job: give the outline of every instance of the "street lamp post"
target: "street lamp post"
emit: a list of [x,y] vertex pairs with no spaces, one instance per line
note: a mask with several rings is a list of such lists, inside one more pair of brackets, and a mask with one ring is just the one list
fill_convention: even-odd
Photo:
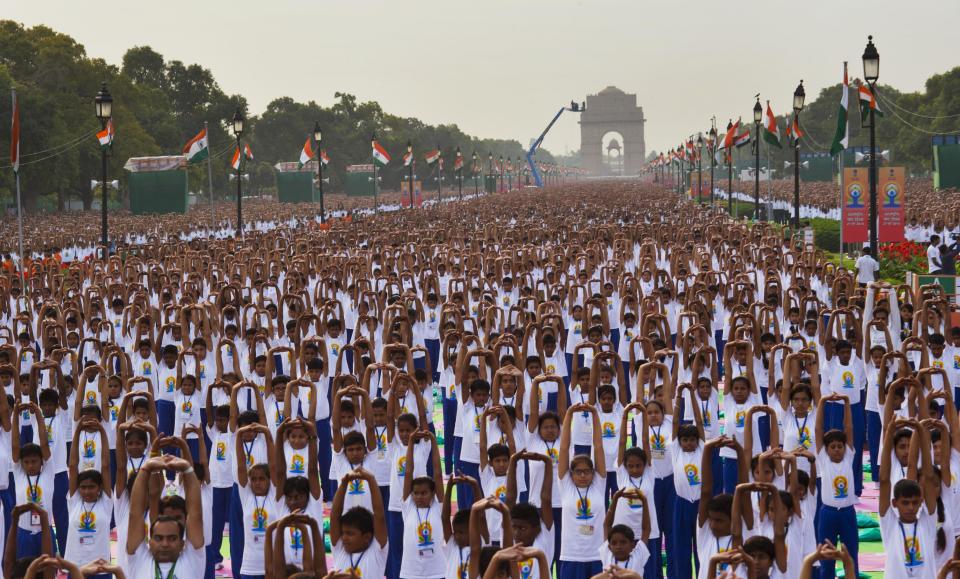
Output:
[[408,186],[409,203],[410,208],[413,208],[414,198],[414,163],[412,142],[408,140],[407,147],[407,153],[409,157]]
[[702,204],[702,162],[703,140],[703,135],[698,133],[697,144],[698,152],[697,157],[698,179],[698,189],[697,194],[698,204]]
[[710,202],[712,208],[715,200],[714,196],[715,194],[714,179],[714,170],[716,163],[716,157],[715,153],[717,149],[717,133],[715,125],[715,119],[713,119],[710,134],[710,140],[712,144],[710,152],[710,184],[711,188],[710,195]]
[[499,188],[501,192],[504,191],[504,162],[502,154],[498,159],[499,165],[499,172],[500,186]]
[[[733,192],[732,181],[733,171],[732,152],[729,148],[725,148],[725,153],[727,161],[728,171],[728,214],[731,218],[733,217],[732,206],[732,196]],[[727,131],[729,133],[733,126],[732,120],[728,120]],[[737,137],[734,134],[734,139]]]
[[[486,178],[490,178],[491,175],[493,175],[493,157],[492,152],[488,152],[488,169],[487,173]],[[496,176],[493,177],[494,192],[496,192]],[[485,183],[485,189],[487,188],[487,184],[486,179],[484,179]]]
[[[875,132],[875,107],[871,106],[869,110],[870,150],[870,170],[869,175],[870,197],[870,209],[869,213],[870,225],[869,233],[870,237],[869,243],[874,255],[878,255],[877,206],[877,173],[876,160],[877,156]],[[868,36],[868,43],[862,56],[865,80],[868,84],[874,99],[876,99],[876,82],[879,76],[879,54],[872,40],[872,36]]]
[[755,128],[754,137],[755,159],[756,163],[755,170],[754,220],[760,221],[760,177],[759,173],[760,167],[759,163],[760,161],[760,128],[762,117],[762,108],[758,97],[753,109]]
[[322,132],[318,121],[315,121],[314,133],[314,137],[317,149],[316,153],[316,157],[318,168],[318,180],[319,194],[320,208],[321,224],[325,223],[324,195],[323,188],[322,167],[323,169],[322,155],[320,145],[321,144]]
[[443,170],[443,166],[442,151],[439,144],[437,146],[438,155],[437,166],[438,196],[438,205],[442,200],[442,190]]
[[462,202],[463,175],[462,177],[463,165],[463,159],[461,150],[459,146],[456,148],[455,157],[456,155],[455,166],[457,167],[458,185],[458,200]]
[[[794,222],[793,224],[795,232],[799,231],[800,223],[800,169],[799,156],[800,142],[798,134],[794,134],[794,154],[795,158],[794,167]],[[803,110],[805,99],[805,92],[802,79],[795,91],[793,96],[794,120],[795,126],[798,126],[799,113]]]
[[242,210],[241,175],[241,168],[243,164],[243,152],[241,148],[241,137],[243,132],[245,119],[240,109],[238,107],[232,120],[232,128],[236,141],[238,155],[236,180],[237,182],[237,236],[243,236]]
[[478,164],[478,156],[475,150],[472,154],[472,164],[471,171],[472,171],[475,183],[475,196],[479,196],[479,178],[481,173],[480,168]]
[[[105,262],[109,255],[108,236],[107,199],[107,189],[108,185],[107,176],[107,146],[103,146],[101,151],[102,171],[101,192],[102,190],[101,205],[101,228],[102,230],[101,241],[103,248],[103,257]],[[111,118],[112,114],[112,104],[113,100],[107,88],[106,83],[103,83],[100,90],[95,97],[95,102],[96,114],[101,124],[101,129],[106,129]]]

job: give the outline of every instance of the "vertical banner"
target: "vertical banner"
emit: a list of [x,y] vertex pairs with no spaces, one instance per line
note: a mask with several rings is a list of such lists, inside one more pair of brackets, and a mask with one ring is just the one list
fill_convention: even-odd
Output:
[[905,167],[883,167],[878,169],[878,221],[878,242],[899,242],[905,240]]
[[868,170],[859,168],[844,168],[842,218],[842,238],[845,243],[863,243],[869,240],[869,207]]
[[[408,180],[401,183],[401,207],[407,208],[411,206],[410,199],[410,184]],[[420,180],[414,180],[413,184],[414,202],[416,207],[421,207],[423,202],[422,193],[422,184]]]

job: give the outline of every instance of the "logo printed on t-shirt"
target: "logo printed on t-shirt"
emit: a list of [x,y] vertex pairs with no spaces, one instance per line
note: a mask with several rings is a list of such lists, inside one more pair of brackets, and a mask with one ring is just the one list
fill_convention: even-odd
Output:
[[576,505],[576,519],[592,519],[593,515],[589,498],[584,497],[582,498],[578,498]]
[[601,426],[601,434],[602,438],[616,438],[616,430],[614,424],[611,422],[604,422]]
[[699,471],[697,467],[693,464],[688,464],[684,466],[684,471],[686,475],[688,484],[691,486],[696,486],[700,485]]
[[78,531],[84,533],[92,533],[96,532],[96,514],[91,511],[83,511],[80,515],[78,527]]
[[428,521],[423,521],[417,526],[418,547],[428,547],[434,544],[432,534],[433,532],[431,523]]
[[833,482],[834,494],[835,498],[839,499],[848,497],[849,490],[848,489],[848,481],[846,477],[842,475],[837,475],[839,476],[834,477]]

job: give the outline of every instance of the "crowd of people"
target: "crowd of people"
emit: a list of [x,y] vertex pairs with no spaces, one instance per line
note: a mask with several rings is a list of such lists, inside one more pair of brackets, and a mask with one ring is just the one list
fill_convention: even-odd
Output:
[[934,578],[960,571],[960,484],[960,337],[956,301],[937,285],[915,289],[862,278],[770,224],[730,220],[722,209],[699,206],[653,183],[581,182],[324,224],[266,202],[248,207],[251,223],[271,223],[236,236],[190,234],[189,215],[165,228],[161,222],[122,218],[123,245],[107,258],[34,259],[25,275],[9,267],[0,283],[0,495],[4,518],[2,577],[167,578],[309,578],[386,577],[390,579],[563,578],[833,578],[839,564],[848,578],[859,572],[856,506],[866,487],[879,487],[878,519],[888,578]]

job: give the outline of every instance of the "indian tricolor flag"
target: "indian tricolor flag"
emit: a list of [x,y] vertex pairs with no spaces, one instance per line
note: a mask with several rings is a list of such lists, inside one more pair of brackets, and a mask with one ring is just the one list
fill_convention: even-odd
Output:
[[437,149],[435,149],[430,151],[425,155],[425,159],[427,163],[432,165],[440,159],[440,151]]
[[[240,166],[240,149],[236,148],[231,161],[231,166],[234,170],[238,170]],[[251,150],[248,144],[244,144],[244,157],[249,160],[253,160],[253,155]]]
[[877,116],[883,116],[883,113],[878,106],[875,96],[866,83],[861,83],[858,89],[860,108],[861,118],[863,121],[867,121],[871,108]]
[[405,153],[404,154],[402,158],[404,168],[405,167],[409,167],[413,163],[413,159],[414,157],[412,152],[409,151]]
[[97,133],[97,139],[102,149],[105,149],[111,146],[114,136],[114,128],[112,118],[107,121],[106,127],[101,131]]
[[328,165],[330,160],[325,150],[321,150],[319,154],[319,158],[321,163],[324,165]]
[[207,132],[205,127],[195,136],[187,142],[183,149],[183,152],[189,163],[194,163],[199,162],[207,158],[209,154]]
[[764,138],[769,144],[778,148],[782,148],[780,137],[779,128],[774,115],[770,106],[769,101],[767,101],[766,112],[766,119],[764,125]]
[[848,120],[848,89],[849,87],[847,69],[847,63],[844,61],[844,68],[843,81],[840,105],[838,111],[838,117],[837,126],[833,142],[830,151],[831,155],[835,156],[847,148],[849,139]]
[[463,168],[464,163],[463,158],[460,154],[455,157],[454,170],[457,171],[462,170]]
[[739,148],[746,145],[750,143],[751,139],[751,134],[749,130],[747,130],[741,134],[737,136],[734,143],[735,147]]
[[391,158],[383,146],[377,141],[373,141],[372,146],[372,155],[374,162],[382,166],[384,166],[389,163]]
[[301,168],[310,161],[314,158],[314,154],[311,143],[311,139],[308,135],[300,153],[299,162],[299,167]]

